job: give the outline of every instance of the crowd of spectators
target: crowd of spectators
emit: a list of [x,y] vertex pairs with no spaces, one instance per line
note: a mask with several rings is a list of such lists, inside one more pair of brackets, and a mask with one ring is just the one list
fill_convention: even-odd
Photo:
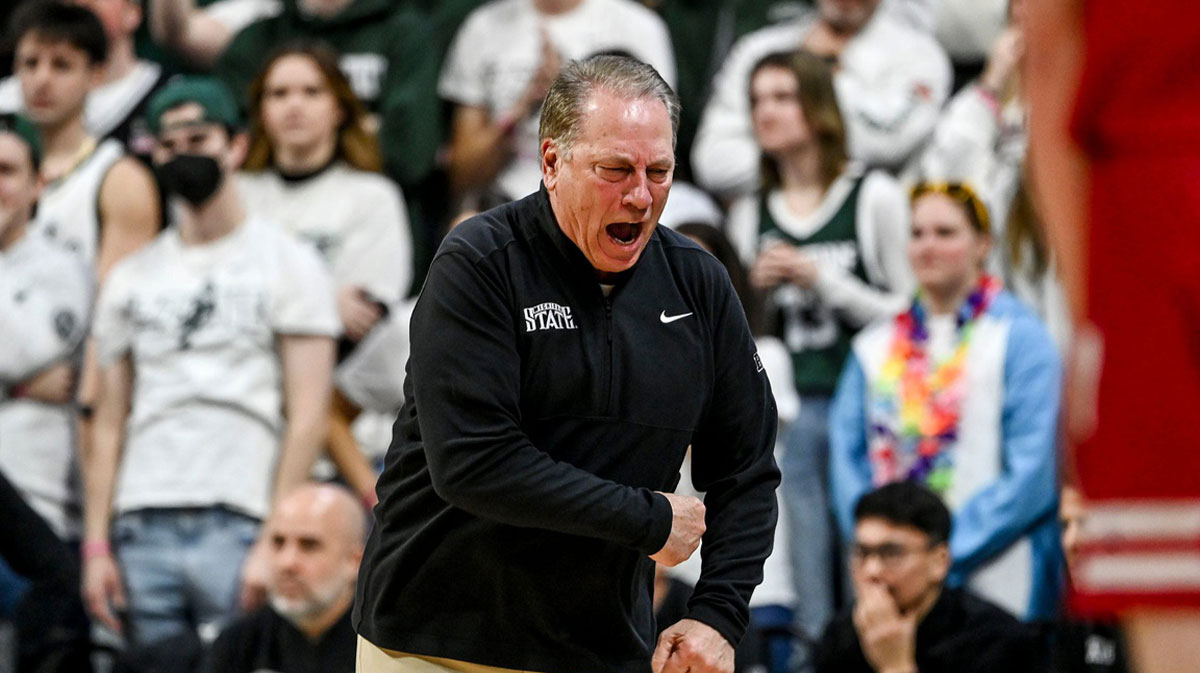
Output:
[[[1028,114],[1022,79],[1024,0],[440,0],[22,0],[3,10],[9,76],[0,82],[0,515],[29,548],[0,544],[0,607],[16,630],[18,671],[351,671],[354,664],[347,610],[387,428],[400,405],[411,309],[438,241],[451,222],[539,189],[538,122],[542,98],[564,62],[600,53],[627,55],[653,65],[684,100],[674,186],[664,220],[725,262],[751,324],[780,409],[781,523],[737,667],[748,672],[939,670],[1022,654],[1021,670],[1124,670],[1121,638],[1106,627],[1056,623],[1065,571],[1059,537],[1058,406],[1067,325],[1063,295],[1025,171]],[[682,612],[695,567],[661,575],[655,607]],[[1084,505],[1072,491],[1062,516],[1073,523]]]

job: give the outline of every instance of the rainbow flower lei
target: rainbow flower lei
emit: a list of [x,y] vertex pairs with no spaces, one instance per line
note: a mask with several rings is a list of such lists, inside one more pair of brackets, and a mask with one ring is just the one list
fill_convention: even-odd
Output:
[[984,274],[958,313],[956,320],[957,345],[949,356],[931,367],[927,351],[926,311],[919,293],[909,310],[897,316],[889,352],[873,390],[869,452],[876,486],[900,480],[917,480],[939,494],[946,494],[951,484],[954,469],[951,451],[958,435],[958,425],[965,393],[965,359],[978,317],[983,314],[1001,288],[1000,282],[993,276]]

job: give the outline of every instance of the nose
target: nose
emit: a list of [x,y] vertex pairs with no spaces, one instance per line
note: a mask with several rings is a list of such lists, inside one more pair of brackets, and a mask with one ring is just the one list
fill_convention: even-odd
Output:
[[649,189],[648,178],[644,172],[640,171],[634,171],[629,189],[625,193],[623,201],[624,204],[643,213],[652,206],[653,198]]
[[299,555],[295,545],[285,544],[275,551],[274,559],[276,568],[281,571],[293,570],[296,567]]

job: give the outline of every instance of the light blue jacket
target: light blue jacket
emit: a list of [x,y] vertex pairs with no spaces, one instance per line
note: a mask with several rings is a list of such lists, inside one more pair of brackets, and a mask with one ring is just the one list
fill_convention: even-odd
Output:
[[[1057,520],[1057,427],[1061,389],[1061,362],[1053,341],[1038,319],[1007,292],[1000,292],[977,322],[966,356],[967,393],[961,406],[958,439],[953,449],[954,477],[945,497],[954,517],[949,547],[953,561],[949,584],[965,585],[1024,619],[1051,617],[1059,602],[1061,558]],[[854,506],[859,498],[874,484],[868,452],[872,387],[887,356],[894,329],[893,318],[870,325],[857,336],[835,394],[830,416],[830,478],[834,508],[844,539],[852,539]],[[942,331],[953,330],[953,318],[945,317]],[[931,336],[938,329],[930,320]]]

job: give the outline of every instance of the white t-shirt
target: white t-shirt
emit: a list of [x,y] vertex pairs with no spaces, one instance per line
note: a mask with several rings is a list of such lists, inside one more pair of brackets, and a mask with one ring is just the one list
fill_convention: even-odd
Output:
[[225,237],[204,245],[185,245],[174,227],[114,267],[100,295],[94,331],[101,366],[109,366],[128,354],[135,370],[131,411],[115,497],[117,513],[148,507],[227,506],[259,518],[266,514],[284,424],[282,371],[276,340],[279,335],[317,335],[333,337],[340,333],[332,281],[317,255],[276,226],[252,217]]
[[270,222],[282,224],[288,232],[313,245],[328,265],[338,286],[361,286],[378,300],[391,305],[406,295],[412,279],[412,237],[402,194],[395,184],[382,175],[356,170],[339,161],[317,175],[298,181],[285,180],[274,170],[238,174],[238,188],[248,212]]
[[[540,30],[544,29],[564,62],[579,59],[604,51],[624,51],[654,67],[668,84],[675,85],[676,71],[670,38],[664,21],[650,10],[630,0],[583,0],[575,9],[556,15],[541,15],[530,0],[493,0],[472,12],[457,33],[442,70],[438,90],[440,97],[460,105],[486,108],[493,117],[506,114],[520,97],[540,64],[542,52]],[[511,198],[519,198],[537,190],[541,179],[538,136],[538,115],[529,115],[517,126],[515,139],[516,155],[501,172],[497,180],[498,189]]]
[[[0,251],[0,386],[7,388],[23,382],[53,364],[77,359],[87,329],[93,291],[92,272],[79,257],[44,237],[30,232],[7,251]],[[72,405],[54,405],[22,399],[6,399],[0,396],[0,470],[9,478],[28,503],[62,537],[77,535],[78,520],[69,515],[71,504],[77,504],[77,495],[70,483],[75,454],[74,413]]]
[[[845,120],[849,155],[871,167],[898,167],[931,134],[950,89],[952,74],[948,57],[933,38],[895,19],[889,12],[878,12],[844,48],[834,80],[838,101]],[[753,66],[763,57],[776,52],[790,52],[801,47],[816,18],[811,14],[792,23],[769,26],[744,36],[736,43],[714,81],[713,92],[705,108],[692,150],[692,166],[698,185],[729,198],[751,193],[759,185],[759,153],[750,118],[749,85]]]
[[100,190],[109,171],[115,163],[126,155],[121,143],[113,138],[99,142],[95,150],[68,174],[46,185],[37,206],[37,213],[32,228],[78,253],[85,262],[94,266],[97,260],[100,236],[99,201]]

